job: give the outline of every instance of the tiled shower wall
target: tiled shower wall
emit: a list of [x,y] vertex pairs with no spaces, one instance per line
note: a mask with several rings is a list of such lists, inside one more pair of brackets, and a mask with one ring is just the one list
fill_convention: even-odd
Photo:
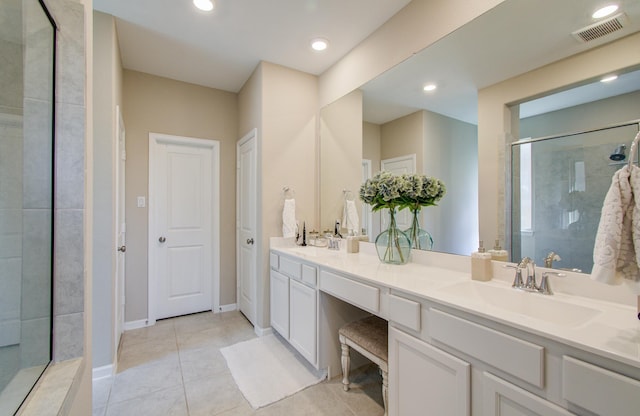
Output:
[[[33,121],[51,118],[50,88],[45,88],[50,74],[32,71],[38,60],[51,59],[49,37],[41,23],[30,18],[38,5],[35,0],[24,1],[16,0],[12,6],[24,8],[25,48],[18,42],[4,41],[0,43],[3,55],[10,65],[0,78],[4,99],[0,109],[1,149],[1,178],[7,179],[0,195],[0,209],[2,213],[0,224],[0,269],[9,286],[0,293],[0,321],[5,322],[2,333],[5,339],[0,347],[0,374],[11,376],[18,369],[48,362],[51,297],[41,286],[49,284],[51,259],[50,238],[52,201],[50,173],[52,166],[51,126]],[[54,285],[55,289],[53,312],[54,341],[53,360],[59,361],[80,357],[84,354],[84,253],[85,85],[84,12],[82,4],[69,0],[45,0],[46,4],[58,26],[57,38],[56,103],[55,186]],[[21,62],[27,62],[23,76]],[[1,386],[9,380],[0,380]]]
[[53,361],[60,361],[80,357],[84,354],[84,222],[85,208],[84,204],[85,186],[85,89],[86,69],[84,17],[84,6],[73,0],[44,0],[58,25],[56,76],[56,117],[54,222],[55,226],[54,241],[54,334]]

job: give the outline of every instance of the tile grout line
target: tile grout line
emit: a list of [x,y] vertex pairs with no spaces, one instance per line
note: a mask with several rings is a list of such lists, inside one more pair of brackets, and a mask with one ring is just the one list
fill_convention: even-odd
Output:
[[181,350],[179,345],[178,338],[178,332],[176,328],[176,321],[173,321],[172,324],[174,331],[174,339],[178,356],[178,362],[180,370],[181,381],[182,385],[182,389],[184,397],[187,414],[189,416],[190,412],[189,403],[186,391],[183,368],[182,363],[182,357],[180,353]]

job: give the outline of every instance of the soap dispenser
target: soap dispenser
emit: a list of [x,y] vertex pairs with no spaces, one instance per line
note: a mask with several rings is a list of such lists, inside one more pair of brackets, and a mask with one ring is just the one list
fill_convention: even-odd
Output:
[[483,241],[481,239],[479,243],[478,251],[471,253],[471,276],[473,280],[482,281],[488,281],[492,279],[492,255],[486,251],[483,245]]
[[508,252],[501,247],[498,239],[496,239],[495,242],[493,249],[488,251],[491,254],[492,260],[506,262],[508,261]]

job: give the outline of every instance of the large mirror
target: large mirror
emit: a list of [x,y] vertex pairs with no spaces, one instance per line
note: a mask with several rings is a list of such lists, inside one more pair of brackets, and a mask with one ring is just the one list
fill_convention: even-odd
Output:
[[[561,2],[550,0],[507,0],[414,56],[321,110],[320,227],[327,228],[341,215],[345,190],[357,190],[363,179],[379,170],[383,161],[414,157],[416,172],[440,178],[447,186],[447,194],[437,207],[424,208],[422,222],[434,238],[433,250],[450,253],[467,255],[478,247],[478,224],[484,220],[478,217],[478,181],[491,181],[495,178],[478,178],[478,90],[570,56],[611,42],[638,31],[640,27],[640,4],[633,1],[618,1],[626,18],[622,30],[589,42],[580,41],[571,33],[594,23],[591,14],[601,2],[594,0],[568,0]],[[362,211],[361,219],[362,229],[374,239],[380,230],[381,219]],[[543,107],[536,110],[538,115],[558,108],[554,99],[550,103],[536,102]],[[499,243],[510,249],[511,236],[504,236]],[[436,83],[438,88],[429,92],[422,90],[427,83]],[[331,163],[337,157],[341,161],[339,166]],[[492,247],[495,241],[487,241],[485,247]],[[568,82],[567,89],[575,86]],[[584,101],[599,99],[595,96]]]

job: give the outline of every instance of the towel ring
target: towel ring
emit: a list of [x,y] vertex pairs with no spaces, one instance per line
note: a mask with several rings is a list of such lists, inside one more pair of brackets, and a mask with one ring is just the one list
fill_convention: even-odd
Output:
[[286,200],[288,198],[286,197],[293,198],[295,197],[295,193],[292,189],[287,186],[285,186],[282,188],[283,192],[283,196]]
[[342,191],[345,199],[345,201],[352,201],[355,199],[353,194],[352,191],[346,189]]

